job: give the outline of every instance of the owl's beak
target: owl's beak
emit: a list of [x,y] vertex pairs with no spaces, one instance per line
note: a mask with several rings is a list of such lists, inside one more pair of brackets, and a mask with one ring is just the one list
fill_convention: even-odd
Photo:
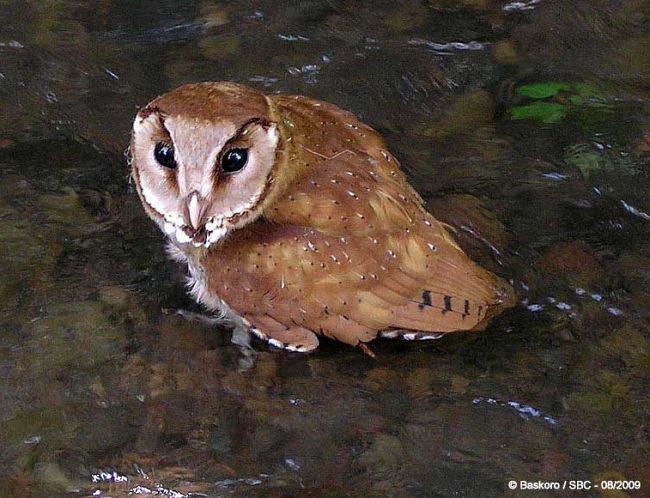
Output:
[[187,205],[187,214],[186,218],[189,222],[189,224],[194,230],[198,230],[201,225],[202,217],[204,213],[204,204],[202,201],[198,192],[194,191],[188,196]]

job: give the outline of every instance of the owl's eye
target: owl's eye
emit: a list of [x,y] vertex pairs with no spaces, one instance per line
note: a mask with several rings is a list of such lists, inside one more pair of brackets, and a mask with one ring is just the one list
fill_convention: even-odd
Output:
[[237,148],[229,150],[225,153],[221,161],[221,169],[226,173],[232,173],[236,172],[240,170],[246,165],[248,157],[248,150],[241,148]]
[[157,162],[161,165],[167,168],[172,169],[176,168],[176,163],[174,155],[174,148],[170,145],[164,142],[158,142],[155,147],[154,152],[154,156]]

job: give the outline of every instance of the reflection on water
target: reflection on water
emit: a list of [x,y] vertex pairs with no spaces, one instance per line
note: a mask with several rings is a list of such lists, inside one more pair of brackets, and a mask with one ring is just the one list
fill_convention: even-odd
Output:
[[[418,496],[509,496],[508,480],[634,479],[650,487],[649,404],[650,217],[648,75],[648,2],[445,0],[394,2],[126,2],[112,0],[85,2],[5,2],[0,17],[0,376],[0,495],[5,496]],[[453,336],[434,343],[377,342],[375,361],[343,345],[326,343],[316,354],[299,356],[268,350],[260,343],[254,367],[239,373],[239,354],[226,331],[163,313],[162,308],[191,308],[179,269],[165,259],[161,237],[145,216],[129,182],[122,154],[136,107],[185,81],[235,80],[269,92],[296,92],[331,101],[352,111],[381,132],[436,215],[456,228],[458,241],[478,260],[515,283],[522,303],[481,334]]]

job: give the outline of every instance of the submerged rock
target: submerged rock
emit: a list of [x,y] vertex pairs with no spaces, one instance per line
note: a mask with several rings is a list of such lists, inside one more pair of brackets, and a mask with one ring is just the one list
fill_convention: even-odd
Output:
[[491,96],[488,92],[482,89],[477,89],[459,97],[445,113],[446,114],[433,125],[423,131],[421,134],[427,137],[439,140],[458,133],[464,133],[482,126],[493,122],[495,110],[495,106]]
[[102,304],[92,301],[85,301],[77,303],[59,303],[49,306],[45,316],[27,325],[26,328],[29,338],[28,346],[31,354],[30,367],[41,374],[54,375],[93,368],[124,355],[125,338],[121,331],[109,322],[103,311]]

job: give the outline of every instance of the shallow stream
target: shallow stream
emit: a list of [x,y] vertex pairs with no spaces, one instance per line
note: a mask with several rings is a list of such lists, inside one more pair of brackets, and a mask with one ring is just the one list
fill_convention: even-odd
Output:
[[[553,496],[548,492],[509,491],[508,481],[639,480],[644,490],[617,494],[591,489],[578,496],[639,496],[650,491],[650,305],[650,1],[554,0],[305,1],[43,1],[0,1],[0,497],[79,496],[344,497]],[[258,342],[255,365],[243,374],[228,331],[184,320],[164,309],[196,309],[185,294],[182,270],[164,257],[163,238],[139,206],[123,155],[135,111],[150,99],[187,81],[234,80],[268,92],[300,93],[344,106],[381,133],[434,214],[456,228],[459,241],[476,260],[515,283],[520,303],[479,334],[461,334],[430,342],[374,342],[375,360],[346,345],[324,342],[317,353],[301,356],[273,350]]]

